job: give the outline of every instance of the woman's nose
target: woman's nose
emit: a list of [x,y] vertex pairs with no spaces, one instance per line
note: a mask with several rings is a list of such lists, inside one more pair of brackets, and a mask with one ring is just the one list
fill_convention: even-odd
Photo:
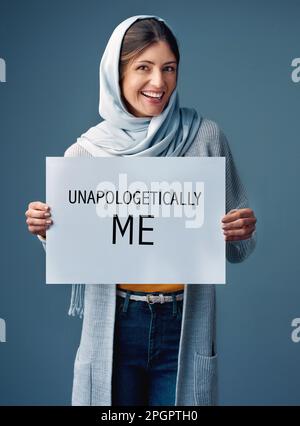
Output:
[[151,81],[154,87],[158,89],[162,89],[164,87],[164,83],[163,74],[161,71],[155,71],[157,72],[153,72],[151,77]]

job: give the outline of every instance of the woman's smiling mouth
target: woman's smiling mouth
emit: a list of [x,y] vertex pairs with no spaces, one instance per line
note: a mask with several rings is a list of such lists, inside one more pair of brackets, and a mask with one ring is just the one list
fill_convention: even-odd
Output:
[[146,91],[141,91],[141,94],[145,97],[152,103],[159,103],[162,99],[165,93],[166,92],[160,91],[162,92]]

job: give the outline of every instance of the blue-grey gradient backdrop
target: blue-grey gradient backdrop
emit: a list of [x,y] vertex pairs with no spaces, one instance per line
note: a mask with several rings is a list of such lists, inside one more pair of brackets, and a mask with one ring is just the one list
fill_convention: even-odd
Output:
[[291,81],[291,60],[300,56],[300,2],[296,0],[283,1],[235,0],[196,0],[192,1],[156,0],[144,3],[140,0],[50,0],[0,0],[0,56],[6,60],[7,82],[0,84],[1,196],[1,258],[0,318],[4,318],[7,326],[7,343],[0,343],[0,405],[70,405],[73,362],[79,341],[81,320],[66,316],[71,288],[66,285],[45,287],[45,254],[39,241],[27,231],[24,213],[30,200],[45,200],[45,156],[59,156],[85,130],[98,122],[98,71],[99,61],[109,36],[116,25],[129,16],[139,14],[154,14],[164,17],[176,32],[181,47],[180,92],[182,106],[194,106],[200,114],[218,122],[228,138],[242,179],[247,189],[251,205],[257,215],[258,245],[251,257],[242,264],[227,264],[227,285],[218,289],[218,339],[220,390],[220,405],[271,405],[300,404],[300,344],[291,340],[291,320],[300,316],[299,259],[299,193],[300,127],[299,112],[300,84]]

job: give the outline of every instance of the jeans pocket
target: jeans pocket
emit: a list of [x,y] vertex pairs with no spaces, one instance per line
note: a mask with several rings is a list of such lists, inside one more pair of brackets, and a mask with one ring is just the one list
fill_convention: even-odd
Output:
[[91,381],[92,373],[92,368],[90,362],[85,362],[79,361],[78,357],[76,357],[74,368],[73,388],[72,393],[72,406],[87,406],[91,405],[92,395],[92,379]]
[[194,395],[195,405],[217,405],[217,354],[210,356],[205,356],[195,352],[194,355]]

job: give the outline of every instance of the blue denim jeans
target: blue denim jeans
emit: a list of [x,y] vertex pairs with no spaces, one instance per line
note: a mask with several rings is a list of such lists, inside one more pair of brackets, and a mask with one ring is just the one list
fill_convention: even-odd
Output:
[[[175,406],[175,396],[179,343],[180,339],[183,301],[177,301],[174,296],[184,291],[184,290],[162,294],[173,295],[173,301],[169,302],[152,304],[145,301],[136,301],[128,299],[130,294],[146,295],[145,293],[134,291],[128,291],[125,299],[117,294],[113,360],[112,397],[112,406]],[[158,294],[161,292],[154,292],[150,294]]]

